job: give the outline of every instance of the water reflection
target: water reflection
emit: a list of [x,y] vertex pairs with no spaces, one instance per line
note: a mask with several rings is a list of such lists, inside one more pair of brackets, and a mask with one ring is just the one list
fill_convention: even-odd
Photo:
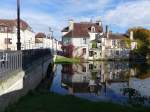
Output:
[[[145,104],[149,104],[150,88],[149,86],[150,82],[150,77],[149,79],[150,74],[149,70],[148,65],[143,64],[142,63],[136,64],[138,63],[120,62],[116,62],[110,61],[112,62],[93,62],[77,64],[69,64],[57,65],[57,69],[55,73],[55,77],[52,84],[51,91],[61,94],[69,94],[88,99],[94,101],[111,101],[124,104],[125,103],[129,103],[133,105]],[[145,65],[146,67],[147,68],[139,67]]]

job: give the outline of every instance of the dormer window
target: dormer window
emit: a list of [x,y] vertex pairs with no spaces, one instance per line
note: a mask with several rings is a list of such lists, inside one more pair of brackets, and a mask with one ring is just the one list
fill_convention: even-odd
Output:
[[93,25],[91,28],[91,32],[94,33],[95,31],[95,27]]

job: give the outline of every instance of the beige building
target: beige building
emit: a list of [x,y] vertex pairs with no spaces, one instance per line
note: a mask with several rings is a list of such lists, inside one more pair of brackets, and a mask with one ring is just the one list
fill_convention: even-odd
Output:
[[55,54],[57,51],[62,51],[61,46],[62,48],[62,43],[57,40],[53,37],[48,35],[48,36],[44,33],[37,33],[35,37],[35,48],[48,48],[54,50]]
[[[17,44],[16,46],[17,40],[17,20],[16,20],[0,19],[0,50],[17,50]],[[21,36],[21,48],[24,49],[32,49],[35,45],[35,34],[32,30],[32,29],[25,21],[21,20],[20,24],[21,32],[20,30]]]

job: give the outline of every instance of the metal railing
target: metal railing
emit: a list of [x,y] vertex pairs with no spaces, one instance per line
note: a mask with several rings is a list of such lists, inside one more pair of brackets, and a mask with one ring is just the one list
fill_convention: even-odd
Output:
[[0,52],[0,78],[7,74],[12,72],[16,70],[22,69],[22,52],[20,51],[15,51],[17,52],[13,51],[15,52],[11,51],[6,52],[8,51],[4,52]]
[[0,51],[0,79],[17,70],[23,70],[21,69],[25,70],[30,67],[32,66],[33,62],[38,61],[36,60],[42,59],[43,61],[52,58],[51,49],[34,49],[32,50],[15,51]]

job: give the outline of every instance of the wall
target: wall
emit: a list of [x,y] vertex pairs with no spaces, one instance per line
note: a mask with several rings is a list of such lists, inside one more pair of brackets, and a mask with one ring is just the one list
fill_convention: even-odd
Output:
[[[35,47],[35,33],[28,30],[23,30],[25,31],[21,30],[21,37],[22,49],[32,49],[33,47],[34,45]],[[17,31],[16,33],[17,29],[16,31],[12,33],[7,33],[9,34],[5,33],[0,33],[0,49],[2,50],[6,49],[5,50],[7,49],[7,44],[5,44],[5,38],[8,38],[6,37],[13,39],[11,40],[12,44],[9,44],[8,47],[9,48],[12,50],[16,50],[17,48],[16,44],[17,42]]]
[[36,88],[43,78],[46,76],[48,68],[50,63],[52,64],[53,63],[52,59],[45,60],[43,64],[43,59],[40,59],[32,64],[29,69],[25,70],[19,71],[14,72],[12,76],[7,79],[2,81],[0,81],[0,112],[4,110],[9,104],[12,104],[18,100],[18,99],[26,94],[31,90]]
[[[71,38],[63,37],[63,41],[64,45],[74,44],[72,45],[75,47],[73,53],[72,52],[73,57],[80,57],[86,59],[88,58],[88,53],[89,47],[88,46],[89,42],[89,38],[87,36],[86,41],[86,45],[84,42],[83,38],[78,38],[80,37],[75,38]],[[83,48],[86,48],[86,54],[83,55]],[[69,40],[69,44],[68,42]]]

